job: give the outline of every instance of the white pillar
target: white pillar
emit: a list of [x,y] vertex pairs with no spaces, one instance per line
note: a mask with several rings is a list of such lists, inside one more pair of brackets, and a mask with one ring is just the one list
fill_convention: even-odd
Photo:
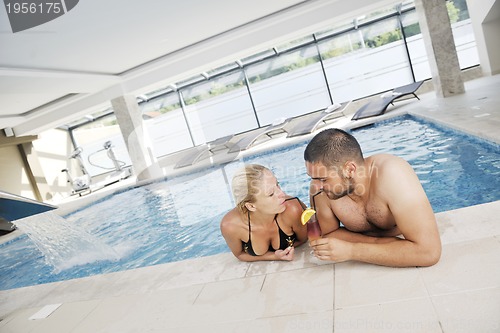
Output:
[[131,159],[134,172],[139,180],[143,180],[157,178],[163,176],[162,170],[159,166],[153,151],[148,134],[144,125],[140,109],[139,108],[135,96],[127,95],[116,98],[111,101],[112,106]]
[[416,0],[415,5],[419,20],[420,26],[428,57],[434,86],[437,96],[442,97],[446,97],[464,93],[465,91],[457,54],[445,1],[441,0]]

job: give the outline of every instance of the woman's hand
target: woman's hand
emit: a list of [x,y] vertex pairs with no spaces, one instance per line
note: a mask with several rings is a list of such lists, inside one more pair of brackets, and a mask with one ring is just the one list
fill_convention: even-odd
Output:
[[277,260],[289,261],[293,260],[294,252],[294,248],[292,245],[284,250],[276,250],[275,253]]

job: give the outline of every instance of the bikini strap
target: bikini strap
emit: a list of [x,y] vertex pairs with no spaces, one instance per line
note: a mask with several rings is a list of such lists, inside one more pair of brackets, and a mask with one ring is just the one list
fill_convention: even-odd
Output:
[[[247,216],[249,231],[249,243],[251,240],[251,230],[250,215],[250,211],[247,211]],[[302,207],[302,204],[299,198],[297,197],[290,197],[292,198],[288,198],[284,200],[287,201],[291,200],[296,199]],[[277,218],[279,214],[277,214],[274,216],[274,220],[280,230],[281,230],[281,228],[278,223]]]
[[301,200],[297,197],[290,197],[292,198],[288,198],[284,200],[287,201],[295,199],[296,199],[304,210],[306,208],[305,204],[303,204]]
[[251,240],[251,230],[250,215],[250,211],[247,211],[247,218],[249,231],[249,235],[248,242],[252,241]]

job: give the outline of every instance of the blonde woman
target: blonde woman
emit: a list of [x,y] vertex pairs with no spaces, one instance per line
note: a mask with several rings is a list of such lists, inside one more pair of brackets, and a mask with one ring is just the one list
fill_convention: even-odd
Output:
[[307,231],[300,221],[300,217],[305,205],[297,198],[288,196],[282,191],[274,174],[266,167],[256,164],[246,166],[234,175],[232,182],[232,190],[236,203],[236,207],[229,211],[223,218],[220,225],[222,234],[233,254],[241,261],[282,260],[288,261],[293,260],[294,252],[294,247],[303,244],[307,239]]

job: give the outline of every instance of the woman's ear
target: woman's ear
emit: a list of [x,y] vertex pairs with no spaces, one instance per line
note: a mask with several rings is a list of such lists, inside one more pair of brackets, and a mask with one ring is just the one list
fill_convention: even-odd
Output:
[[245,207],[250,211],[255,211],[256,209],[255,205],[252,203],[247,202],[246,204],[245,202]]

